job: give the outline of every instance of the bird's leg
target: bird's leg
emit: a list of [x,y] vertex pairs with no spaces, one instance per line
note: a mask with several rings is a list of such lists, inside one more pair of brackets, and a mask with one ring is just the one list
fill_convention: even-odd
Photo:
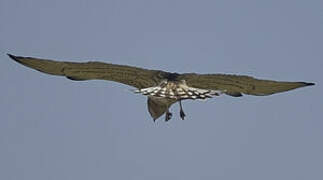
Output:
[[185,117],[186,116],[183,110],[181,100],[179,100],[180,108],[180,116],[183,121]]
[[165,121],[167,122],[168,121],[172,118],[172,113],[168,111],[170,110],[168,109],[167,109],[165,117]]

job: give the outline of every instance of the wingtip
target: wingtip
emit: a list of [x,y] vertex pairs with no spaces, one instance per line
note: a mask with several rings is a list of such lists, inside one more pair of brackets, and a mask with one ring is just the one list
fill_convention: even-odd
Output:
[[17,62],[21,62],[18,60],[18,57],[8,53],[6,54],[12,59]]
[[15,56],[11,54],[7,53],[7,54],[10,58],[15,59]]
[[315,83],[311,83],[303,82],[305,86],[311,86],[315,85]]

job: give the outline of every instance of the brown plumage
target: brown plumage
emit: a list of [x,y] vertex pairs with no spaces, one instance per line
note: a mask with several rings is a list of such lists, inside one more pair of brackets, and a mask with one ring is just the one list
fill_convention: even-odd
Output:
[[256,79],[252,77],[246,76],[219,74],[203,74],[187,73],[183,74],[173,73],[157,70],[151,70],[123,65],[110,64],[101,62],[87,62],[83,63],[59,61],[50,60],[27,57],[16,56],[9,54],[7,55],[17,62],[31,68],[47,74],[64,76],[72,80],[90,80],[97,79],[113,81],[125,84],[137,88],[135,92],[148,96],[148,110],[155,121],[166,112],[165,120],[168,121],[172,115],[169,111],[170,106],[176,102],[180,102],[180,115],[183,120],[185,115],[182,109],[181,101],[187,99],[204,99],[219,95],[223,93],[235,97],[239,97],[244,94],[261,96],[274,94],[302,87],[314,85],[314,83],[298,82],[289,82],[266,80]]

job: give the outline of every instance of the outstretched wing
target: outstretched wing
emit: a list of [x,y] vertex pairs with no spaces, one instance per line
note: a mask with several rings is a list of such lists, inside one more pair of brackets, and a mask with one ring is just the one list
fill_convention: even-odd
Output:
[[128,66],[111,64],[99,62],[84,62],[86,63],[67,62],[41,59],[30,57],[25,57],[15,56],[8,53],[8,56],[19,63],[47,74],[65,76],[72,80],[90,80],[97,79],[113,81],[121,83],[132,86],[138,88],[145,88],[157,85],[160,80],[159,75],[164,71],[150,70]]
[[299,82],[287,82],[266,80],[256,79],[252,77],[246,76],[231,75],[219,74],[197,74],[191,73],[189,74],[182,74],[177,78],[185,80],[188,86],[193,87],[204,89],[216,90],[220,90],[229,95],[237,97],[242,96],[242,94],[254,95],[261,96],[282,92],[298,88],[307,86],[314,85],[314,83]]

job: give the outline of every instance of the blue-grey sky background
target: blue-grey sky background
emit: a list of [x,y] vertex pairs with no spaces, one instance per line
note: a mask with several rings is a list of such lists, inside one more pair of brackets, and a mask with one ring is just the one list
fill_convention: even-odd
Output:
[[[280,0],[266,1],[246,0],[242,1],[234,0],[195,1],[187,0],[106,0],[0,0],[0,80],[1,84],[0,107],[0,180],[54,180],[121,179],[194,180],[198,179],[209,180],[217,179],[226,180],[284,180],[323,179],[323,103],[322,99],[323,69],[323,0]],[[275,80],[316,82],[316,86],[309,87],[264,97],[246,96],[239,98],[224,96],[206,101],[184,101],[184,107],[187,117],[185,121],[180,120],[178,104],[172,105],[173,119],[165,124],[163,116],[154,124],[146,108],[146,97],[131,93],[128,86],[108,81],[97,81],[75,82],[62,77],[46,75],[18,64],[8,58],[5,53],[61,60],[80,61],[95,60],[174,72],[229,73],[240,74]]]

